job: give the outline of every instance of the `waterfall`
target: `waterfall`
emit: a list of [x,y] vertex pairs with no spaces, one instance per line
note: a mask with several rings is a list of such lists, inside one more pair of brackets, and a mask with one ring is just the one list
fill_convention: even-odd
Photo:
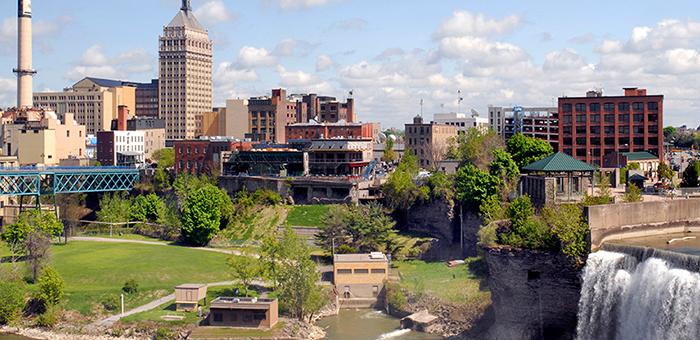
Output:
[[589,255],[583,274],[583,280],[579,304],[577,334],[579,340],[601,340],[688,339],[700,339],[700,274],[681,269],[671,268],[666,261],[656,258],[648,258],[639,264],[635,257],[619,253],[604,251],[599,251]]

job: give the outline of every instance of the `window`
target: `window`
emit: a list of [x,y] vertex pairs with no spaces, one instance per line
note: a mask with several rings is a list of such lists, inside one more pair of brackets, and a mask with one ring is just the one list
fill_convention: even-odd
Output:
[[629,123],[629,114],[622,114],[618,115],[618,122],[623,123]]
[[632,104],[634,105],[632,106],[634,111],[643,111],[644,109],[644,103],[640,102],[636,102]]
[[[568,112],[568,113],[572,112],[572,104],[563,104],[562,107],[562,111],[564,112]],[[500,117],[500,113],[499,111],[499,115]]]
[[337,269],[337,274],[352,274],[352,270],[350,269]]
[[590,113],[591,112],[600,112],[600,104],[598,103],[591,103],[589,106]]
[[586,115],[584,114],[579,114],[577,115],[576,116],[576,122],[579,123],[586,123]]
[[658,109],[658,103],[656,102],[648,102],[647,105],[648,110],[651,111],[657,111]]
[[566,134],[571,134],[572,130],[572,127],[570,126],[565,126],[563,129],[563,133]]
[[563,120],[565,124],[570,124],[572,121],[572,116],[570,115],[564,115]]
[[600,145],[601,140],[600,139],[599,137],[592,137],[590,140],[590,144],[593,145]]
[[614,112],[615,106],[615,104],[613,103],[604,103],[603,108],[604,112]]
[[369,269],[359,268],[358,269],[354,269],[354,273],[357,274],[367,274],[369,273]]
[[383,268],[374,268],[376,269],[371,269],[371,273],[374,274],[385,274],[386,272],[387,271]]
[[604,121],[607,123],[614,123],[615,121],[615,115],[613,114],[605,114],[604,117]]
[[584,137],[580,137],[576,138],[576,144],[579,145],[585,145],[586,143],[586,138]]
[[648,121],[651,122],[657,122],[658,120],[658,114],[649,114],[648,117]]
[[69,138],[70,136],[70,130],[67,130],[66,133],[66,137]]
[[620,126],[619,129],[619,134],[629,134],[630,130],[629,131],[629,126]]
[[582,103],[577,103],[575,106],[575,110],[577,113],[586,112],[586,104]]
[[596,123],[600,122],[600,115],[598,114],[592,114],[590,117],[591,124],[592,123]]
[[222,313],[213,313],[213,318],[215,322],[223,322],[223,317]]
[[266,318],[266,312],[264,311],[255,311],[253,315],[253,319],[258,321],[267,319]]
[[642,126],[636,126],[634,127],[633,128],[633,133],[636,134],[644,134],[644,127]]
[[600,127],[598,126],[591,126],[590,129],[590,133],[593,134],[600,134]]
[[618,104],[618,111],[621,112],[628,112],[629,110],[629,103],[623,102]]
[[615,129],[614,126],[605,126],[604,128],[604,132],[606,135],[610,135],[615,133]]
[[586,127],[584,126],[577,126],[576,129],[576,134],[579,135],[584,135],[586,132]]

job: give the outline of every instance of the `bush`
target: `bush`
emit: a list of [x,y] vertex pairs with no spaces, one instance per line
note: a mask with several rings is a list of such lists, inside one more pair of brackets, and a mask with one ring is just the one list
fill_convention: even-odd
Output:
[[388,283],[386,287],[387,300],[390,307],[399,309],[403,309],[409,303],[405,294],[397,283]]
[[107,311],[113,312],[114,311],[118,310],[119,306],[120,306],[120,302],[119,298],[115,295],[110,295],[102,301],[101,302],[102,307]]
[[39,292],[39,298],[45,305],[48,311],[50,306],[54,306],[59,304],[64,294],[65,283],[59,274],[53,268],[45,268],[38,280]]
[[122,291],[127,294],[134,294],[138,292],[138,286],[139,286],[136,280],[134,279],[128,279],[124,284],[122,288]]
[[167,340],[174,339],[176,338],[172,331],[166,328],[158,328],[155,333],[153,337],[154,340]]
[[267,189],[257,189],[252,196],[254,202],[259,205],[277,205],[282,203],[282,198],[277,192]]
[[588,231],[588,227],[583,215],[582,209],[576,205],[567,204],[554,207],[547,207],[542,210],[542,214],[543,218],[550,227],[553,234],[559,241],[561,253],[573,258],[584,257],[588,254],[589,248],[586,238]]
[[627,191],[624,195],[624,201],[627,202],[637,202],[642,201],[642,196],[641,189],[635,185],[633,184],[628,186],[628,190]]
[[50,328],[54,326],[57,322],[59,317],[60,317],[61,311],[57,306],[52,306],[47,308],[44,312],[37,317],[35,321],[36,322],[36,326]]
[[357,249],[346,244],[342,244],[335,249],[335,253],[340,254],[351,254],[356,253],[359,251]]
[[477,234],[479,245],[487,247],[492,247],[496,245],[498,240],[497,229],[498,231],[498,223],[492,222],[480,228]]
[[552,249],[554,246],[554,241],[551,233],[547,225],[540,219],[534,216],[535,211],[529,196],[525,195],[517,198],[507,207],[506,214],[510,221],[510,227],[508,231],[500,234],[499,237],[500,243],[519,248],[542,250]]
[[0,283],[0,324],[8,324],[13,322],[18,319],[24,306],[25,294],[24,286],[18,281],[5,281],[4,278]]

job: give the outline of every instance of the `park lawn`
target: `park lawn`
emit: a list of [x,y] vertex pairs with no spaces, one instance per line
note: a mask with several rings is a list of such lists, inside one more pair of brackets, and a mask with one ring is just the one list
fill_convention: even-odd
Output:
[[118,298],[125,280],[134,279],[138,283],[139,293],[125,297],[126,310],[133,308],[173,292],[174,286],[185,283],[206,283],[224,281],[230,279],[226,260],[230,255],[220,253],[191,249],[184,247],[118,243],[108,243],[73,241],[66,245],[55,245],[52,249],[51,265],[59,272],[66,282],[66,309],[76,310],[84,314],[90,314],[94,306],[109,298]]
[[287,217],[287,224],[291,226],[312,227],[318,227],[322,225],[322,219],[327,212],[329,211],[330,205],[296,205],[290,207]]
[[199,327],[193,330],[187,339],[222,339],[245,338],[273,338],[284,328],[285,323],[281,321],[269,330],[246,328],[247,329],[223,327]]
[[105,238],[120,239],[135,240],[144,241],[157,242],[168,243],[160,239],[142,235],[130,233],[126,233],[120,234],[115,233],[111,235],[111,237],[109,233],[101,233],[91,234],[86,234],[78,236],[93,237]]
[[393,262],[396,264],[401,275],[401,285],[414,293],[425,293],[436,297],[446,302],[461,304],[480,304],[490,300],[490,292],[480,289],[480,273],[469,268],[479,268],[474,264],[479,264],[477,258],[467,259],[467,263],[475,265],[461,265],[451,268],[447,266],[445,262],[426,262],[417,260],[401,261]]

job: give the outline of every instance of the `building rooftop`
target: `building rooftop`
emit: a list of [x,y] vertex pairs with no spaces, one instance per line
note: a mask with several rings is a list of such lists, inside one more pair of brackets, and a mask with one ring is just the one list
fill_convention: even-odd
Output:
[[657,160],[660,158],[648,152],[644,151],[642,152],[626,152],[622,154],[628,159],[626,160],[631,161],[652,160]]
[[576,159],[562,152],[558,152],[523,167],[523,170],[529,171],[550,172],[562,172],[585,171],[595,171],[596,167]]
[[378,253],[353,254],[338,254],[334,255],[334,262],[342,263],[365,262],[387,262],[388,260],[385,254],[377,252]]
[[277,301],[276,299],[247,297],[219,297],[211,302],[210,306],[211,308],[226,309],[259,309],[264,310],[269,309],[271,305]]
[[349,144],[352,142],[365,142],[370,143],[372,139],[360,138],[355,139],[333,139],[313,140],[308,148],[309,151],[316,150],[356,150],[359,149],[355,145]]
[[190,29],[197,30],[202,32],[206,32],[206,30],[198,21],[191,10],[180,10],[178,13],[171,21],[166,27],[184,27]]
[[205,284],[182,284],[175,287],[177,289],[197,289],[208,286]]

